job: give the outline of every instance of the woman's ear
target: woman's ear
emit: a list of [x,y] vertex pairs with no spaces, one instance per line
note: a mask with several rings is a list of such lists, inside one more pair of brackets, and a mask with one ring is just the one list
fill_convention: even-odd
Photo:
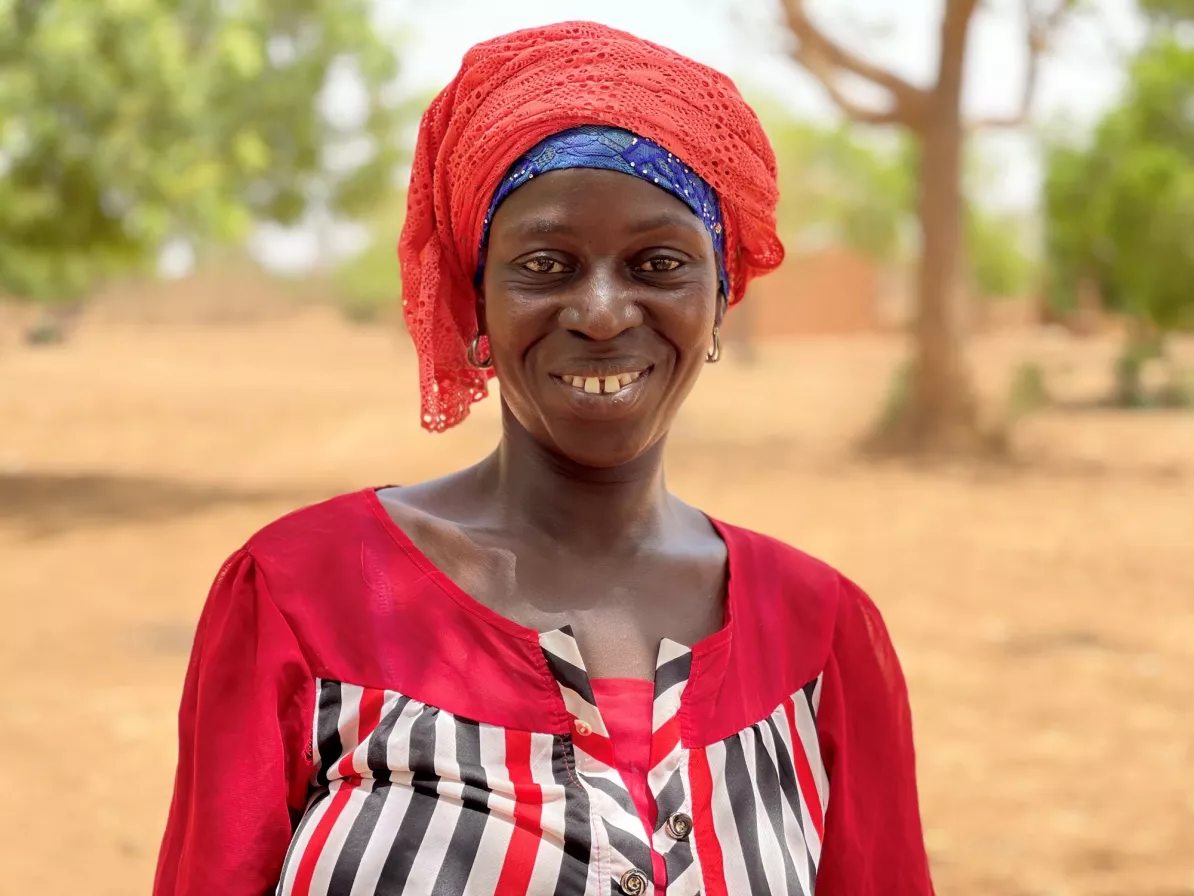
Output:
[[728,309],[728,300],[724,292],[719,289],[717,301],[717,307],[715,319],[715,326],[721,327]]

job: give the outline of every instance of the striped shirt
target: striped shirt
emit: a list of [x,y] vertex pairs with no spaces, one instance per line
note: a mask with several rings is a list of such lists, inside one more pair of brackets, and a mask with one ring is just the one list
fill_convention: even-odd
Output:
[[174,799],[159,861],[154,895],[413,896],[609,896],[665,893],[669,896],[850,896],[931,894],[917,806],[910,725],[902,675],[879,615],[865,595],[832,569],[772,539],[718,522],[730,561],[727,625],[692,647],[664,639],[656,663],[647,781],[658,811],[644,819],[615,762],[610,736],[572,631],[534,632],[496,614],[462,592],[423,556],[368,489],[289,515],[259,533],[224,565],[202,614],[181,706],[179,764]]

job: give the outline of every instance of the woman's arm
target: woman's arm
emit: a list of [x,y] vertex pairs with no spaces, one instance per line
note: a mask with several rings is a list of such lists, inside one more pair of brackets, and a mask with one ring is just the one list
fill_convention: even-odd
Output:
[[314,682],[297,640],[268,593],[259,567],[244,549],[227,560],[214,583],[200,618],[184,687],[179,716],[179,754],[173,799],[161,848],[153,892],[155,896],[260,896],[276,887],[297,815],[302,811],[310,778],[310,726],[314,711]]
[[843,579],[831,660],[826,670],[818,722],[830,783],[825,839],[818,878],[817,896],[930,896],[933,892],[925,850],[918,801],[911,717],[903,673],[882,618],[872,601],[853,584]]

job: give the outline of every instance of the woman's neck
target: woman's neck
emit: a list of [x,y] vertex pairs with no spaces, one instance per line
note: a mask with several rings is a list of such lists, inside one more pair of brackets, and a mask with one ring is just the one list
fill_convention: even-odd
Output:
[[502,510],[502,524],[525,532],[544,535],[562,546],[573,547],[579,552],[598,551],[606,554],[622,545],[631,550],[647,542],[658,542],[668,522],[675,520],[675,505],[666,488],[663,466],[664,440],[630,463],[611,468],[584,467],[544,448],[506,411],[502,441],[497,450],[479,466],[484,482]]

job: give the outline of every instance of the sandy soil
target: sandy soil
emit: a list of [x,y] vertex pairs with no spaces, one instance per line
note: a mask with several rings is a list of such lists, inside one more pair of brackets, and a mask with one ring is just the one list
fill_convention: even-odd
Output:
[[[870,591],[884,610],[906,666],[916,716],[924,814],[939,892],[951,896],[1174,896],[1194,889],[1194,415],[1055,410],[1028,420],[1015,434],[1020,462],[1010,467],[923,469],[862,463],[848,449],[885,391],[899,343],[869,339],[809,341],[767,348],[753,370],[727,362],[709,370],[675,431],[670,451],[672,487],[717,516],[776,534],[841,567]],[[418,480],[478,458],[494,443],[497,402],[488,402],[457,432],[433,438],[418,430],[412,357],[397,333],[352,327],[316,311],[280,320],[202,326],[110,320],[85,324],[68,345],[35,350],[0,340],[0,590],[8,623],[0,632],[0,761],[7,770],[0,824],[0,894],[119,896],[148,892],[173,772],[176,705],[194,621],[218,562],[264,522],[302,503],[363,485]],[[1060,395],[1075,399],[1103,387],[1112,346],[1038,334],[986,338],[975,350],[985,392],[996,398],[1020,359],[1039,359]]]

